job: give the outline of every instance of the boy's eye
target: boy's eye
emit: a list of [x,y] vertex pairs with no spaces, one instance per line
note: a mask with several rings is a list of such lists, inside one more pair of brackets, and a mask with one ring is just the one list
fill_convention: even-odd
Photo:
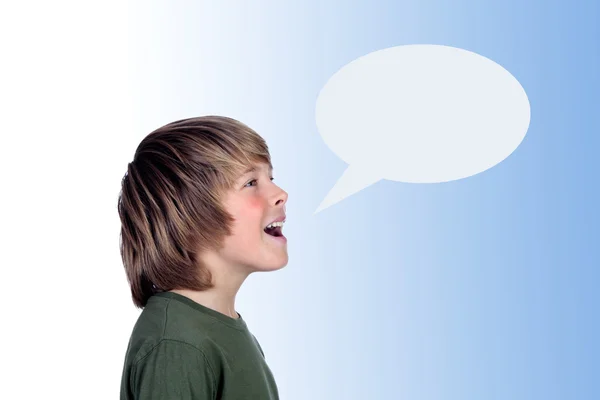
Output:
[[[248,185],[252,186],[254,185],[250,185],[254,182],[257,182],[257,179],[254,179],[250,181],[244,186],[246,187],[250,186]],[[275,179],[272,177],[269,179],[272,181]]]

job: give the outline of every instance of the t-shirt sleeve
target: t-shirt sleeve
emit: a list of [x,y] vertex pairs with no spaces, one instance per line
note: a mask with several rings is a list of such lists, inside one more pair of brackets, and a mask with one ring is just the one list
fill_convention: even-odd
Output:
[[196,400],[212,400],[216,398],[216,382],[213,370],[205,357],[203,352],[195,347],[182,342],[166,340],[162,340],[159,344],[152,349],[149,353],[133,365],[131,381],[133,391],[137,400],[160,400],[167,399]]

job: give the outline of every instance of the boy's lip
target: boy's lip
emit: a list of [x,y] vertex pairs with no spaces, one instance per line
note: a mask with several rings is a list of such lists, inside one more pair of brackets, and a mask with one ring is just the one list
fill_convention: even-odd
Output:
[[269,222],[269,223],[265,225],[265,227],[272,223],[277,222],[281,222],[286,220],[286,215],[284,214]]

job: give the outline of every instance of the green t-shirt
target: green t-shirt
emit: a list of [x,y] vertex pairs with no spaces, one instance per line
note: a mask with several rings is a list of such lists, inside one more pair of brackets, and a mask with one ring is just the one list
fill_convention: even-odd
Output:
[[160,292],[150,298],[135,324],[127,350],[121,382],[120,400],[161,400],[165,399],[198,400],[245,400],[279,400],[278,390],[272,373],[266,362],[262,348],[240,315],[235,319],[200,304],[184,296],[171,292]]

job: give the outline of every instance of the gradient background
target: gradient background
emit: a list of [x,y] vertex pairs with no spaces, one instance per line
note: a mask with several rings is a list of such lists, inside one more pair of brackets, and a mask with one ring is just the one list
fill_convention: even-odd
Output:
[[[9,287],[4,292],[3,357],[10,372],[0,389],[14,398],[117,398],[127,341],[139,312],[133,307],[118,251],[119,222],[116,205],[120,182],[139,142],[148,132],[173,120],[204,114],[223,114],[243,121],[266,138],[273,156],[275,182],[289,192],[286,226],[290,263],[280,271],[250,275],[237,297],[236,306],[262,345],[283,399],[600,399],[599,193],[600,7],[596,1],[291,1],[159,1],[85,3],[59,2],[2,6],[0,31],[6,61],[2,67],[3,177],[7,190],[2,197],[4,272]],[[513,154],[492,169],[465,179],[441,184],[409,184],[381,181],[314,216],[313,212],[347,166],[322,143],[313,118],[317,95],[332,74],[357,57],[387,47],[417,43],[441,44],[463,48],[492,59],[514,75],[527,92],[532,110],[528,134]]]

